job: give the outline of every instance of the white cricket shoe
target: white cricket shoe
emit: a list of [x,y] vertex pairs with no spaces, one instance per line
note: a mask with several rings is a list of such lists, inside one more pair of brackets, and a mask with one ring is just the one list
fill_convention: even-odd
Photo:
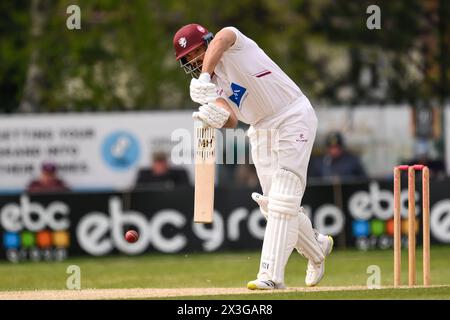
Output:
[[284,284],[277,284],[271,280],[261,280],[257,279],[252,281],[248,282],[247,287],[248,289],[253,290],[269,290],[280,289],[284,289],[286,288]]
[[[312,261],[308,261],[308,263],[305,281],[306,285],[310,287],[317,285],[320,282],[324,275],[325,269],[325,260],[318,264],[313,263]],[[334,242],[332,237],[319,234],[317,239],[324,253],[324,256],[326,257],[332,252]]]

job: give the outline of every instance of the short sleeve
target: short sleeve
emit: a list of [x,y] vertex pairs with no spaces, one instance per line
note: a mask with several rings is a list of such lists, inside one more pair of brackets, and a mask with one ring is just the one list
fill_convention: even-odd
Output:
[[247,39],[244,34],[241,33],[237,28],[233,27],[229,26],[231,27],[225,27],[224,29],[230,30],[234,32],[236,35],[236,39],[235,43],[227,50],[241,50],[245,47],[247,40]]

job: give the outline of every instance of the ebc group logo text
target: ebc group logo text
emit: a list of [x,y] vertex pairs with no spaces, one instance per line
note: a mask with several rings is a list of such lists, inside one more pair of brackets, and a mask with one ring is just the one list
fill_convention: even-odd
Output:
[[65,203],[58,201],[51,202],[46,206],[31,201],[27,195],[22,195],[20,199],[19,203],[6,203],[0,210],[0,230],[3,249],[5,250],[7,259],[12,262],[18,262],[27,260],[34,261],[41,261],[64,260],[67,256],[67,251],[70,244],[70,235],[68,231],[70,224],[68,217],[70,210]]

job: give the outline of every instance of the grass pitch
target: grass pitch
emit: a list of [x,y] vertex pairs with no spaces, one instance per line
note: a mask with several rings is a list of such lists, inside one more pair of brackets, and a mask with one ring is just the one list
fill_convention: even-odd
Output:
[[[306,267],[306,260],[295,252],[291,256],[286,271],[286,285],[294,290],[261,294],[245,290],[246,282],[254,279],[258,270],[260,252],[183,254],[173,255],[151,254],[136,257],[116,256],[97,258],[71,258],[63,262],[34,263],[30,262],[15,264],[4,262],[0,263],[0,295],[21,291],[34,290],[60,290],[67,293],[66,282],[68,277],[67,268],[71,265],[79,265],[81,272],[81,289],[100,289],[157,288],[161,289],[194,288],[204,288],[209,290],[199,298],[204,299],[422,299],[450,299],[450,246],[434,246],[431,250],[431,270],[432,284],[440,286],[425,288],[407,288],[395,289],[391,288],[393,280],[393,250],[363,252],[354,250],[335,250],[327,260],[325,277],[315,291],[305,288],[304,279]],[[368,278],[373,274],[368,272],[369,266],[379,266],[381,281],[381,290],[366,290]],[[417,248],[417,285],[422,284],[421,248]],[[402,252],[402,283],[407,284],[407,251]],[[187,290],[180,290],[180,296],[168,299],[199,299],[197,294],[186,294]],[[208,294],[213,288],[230,288],[230,294]],[[236,288],[244,288],[236,295]],[[138,298],[147,298],[144,294]]]

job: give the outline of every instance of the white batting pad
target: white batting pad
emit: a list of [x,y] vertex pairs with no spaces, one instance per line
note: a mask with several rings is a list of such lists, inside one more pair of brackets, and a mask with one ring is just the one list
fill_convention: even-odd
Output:
[[[299,207],[298,216],[299,214],[298,233],[299,233],[297,242],[295,248],[298,252],[306,258],[316,263],[322,262],[324,258],[324,254],[317,240],[318,233],[312,227],[311,221],[306,215],[302,207]],[[258,193],[254,192],[251,196],[254,201],[258,203],[261,212],[266,219],[268,219],[268,206],[269,198]]]
[[295,247],[299,253],[306,257],[307,259],[312,261],[317,264],[323,262],[324,258],[325,258],[324,253],[317,239],[317,234],[312,227],[311,221],[306,215],[303,210],[303,208],[300,209],[299,216],[298,235],[298,239]]
[[279,169],[274,174],[271,187],[269,194],[268,211],[268,219],[263,244],[260,268],[258,275],[258,279],[264,279],[271,280],[277,284],[284,283],[284,270],[290,255],[298,239],[298,233],[299,215],[298,217],[299,204],[302,193],[302,185],[300,180],[295,174],[284,169]]

